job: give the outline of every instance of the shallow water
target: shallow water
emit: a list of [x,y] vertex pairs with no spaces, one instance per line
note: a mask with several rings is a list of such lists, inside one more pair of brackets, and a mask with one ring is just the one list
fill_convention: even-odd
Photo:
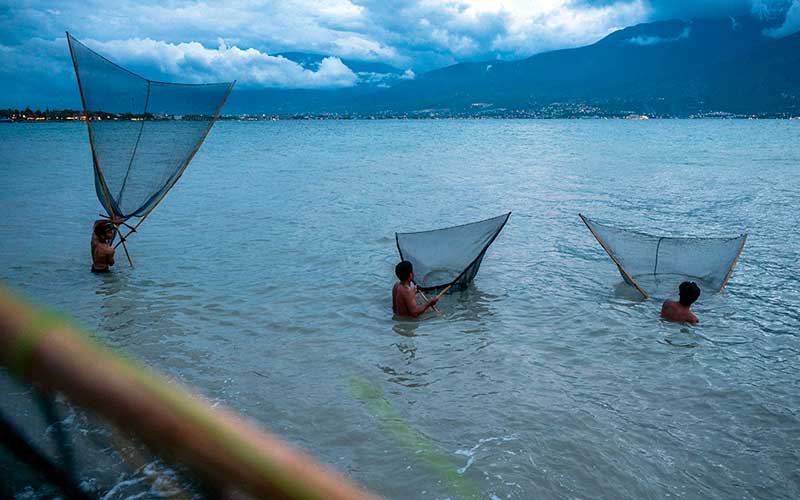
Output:
[[[800,200],[800,122],[778,121],[309,121],[218,124],[183,177],[128,245],[137,268],[131,270],[120,253],[112,275],[89,274],[89,234],[100,207],[95,196],[85,127],[80,124],[0,125],[0,281],[29,297],[71,315],[109,344],[252,419],[369,488],[389,498],[460,498],[475,492],[482,498],[797,498],[800,494],[800,340],[797,211]],[[695,308],[702,324],[693,328],[659,322],[659,302],[639,300],[577,216],[580,211],[597,220],[658,234],[720,236],[749,232],[749,240],[724,295],[703,294]],[[509,211],[513,215],[487,255],[472,287],[441,300],[442,315],[415,322],[392,320],[390,292],[397,255],[393,233],[456,225]],[[111,464],[82,468],[78,475],[102,497],[171,496],[171,488],[153,486],[173,472],[157,462],[133,467],[101,445],[86,462]],[[37,440],[47,438],[34,410],[17,401],[30,395],[5,381],[3,413],[12,413]],[[64,424],[72,435],[104,437],[109,431],[73,411]],[[20,474],[9,487],[23,498],[46,496],[44,487]],[[3,476],[21,469],[2,454]]]

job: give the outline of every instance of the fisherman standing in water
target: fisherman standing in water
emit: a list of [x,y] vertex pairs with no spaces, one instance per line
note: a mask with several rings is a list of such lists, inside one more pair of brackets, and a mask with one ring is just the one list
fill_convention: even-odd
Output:
[[672,322],[683,322],[695,325],[700,321],[691,310],[690,307],[700,297],[700,290],[696,283],[685,281],[679,285],[679,301],[666,300],[663,304],[661,312],[661,318]]
[[114,223],[121,223],[121,221],[105,219],[95,220],[91,241],[92,273],[106,273],[110,272],[110,266],[114,266],[114,257],[115,251],[111,243],[114,237]]
[[396,316],[417,318],[421,315],[429,308],[436,304],[438,296],[428,300],[424,306],[418,306],[416,300],[417,287],[412,287],[411,282],[413,279],[413,267],[411,262],[407,261],[401,261],[395,268],[396,277],[400,280],[393,286],[392,293],[392,301],[393,311]]

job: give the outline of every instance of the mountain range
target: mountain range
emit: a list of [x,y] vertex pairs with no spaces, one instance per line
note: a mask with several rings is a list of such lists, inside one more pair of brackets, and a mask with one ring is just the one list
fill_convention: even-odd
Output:
[[[226,112],[275,115],[318,114],[401,116],[597,116],[637,114],[660,116],[683,116],[717,114],[760,115],[800,115],[800,32],[781,38],[768,37],[770,27],[754,17],[743,18],[675,20],[642,24],[618,30],[591,45],[542,53],[517,61],[482,61],[462,63],[420,74],[411,79],[407,73],[385,64],[343,60],[359,77],[359,84],[351,88],[318,90],[241,89],[231,96]],[[326,56],[314,54],[287,53],[282,55],[311,69]]]

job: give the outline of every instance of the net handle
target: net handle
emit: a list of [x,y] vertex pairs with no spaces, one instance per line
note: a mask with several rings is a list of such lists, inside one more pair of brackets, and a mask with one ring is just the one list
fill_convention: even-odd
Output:
[[[418,292],[427,303],[429,299],[423,291],[418,288],[417,289],[417,294]],[[437,308],[435,304],[434,303],[431,307],[435,312],[440,313],[442,312]]]
[[[452,283],[444,288],[441,292],[436,295],[435,299],[438,301],[453,285]],[[428,298],[423,291],[418,288],[417,287],[417,291],[422,297],[426,302],[430,300]],[[435,304],[430,306],[438,313],[442,312],[437,308]]]
[[438,300],[454,285],[450,284],[444,289],[436,295],[436,299]]
[[744,238],[735,258],[719,290],[720,294],[723,291],[732,275],[734,270],[737,265],[742,252],[747,241],[748,235],[744,233]]
[[579,216],[583,222],[597,241],[617,266],[626,279],[632,284],[643,297],[643,299],[647,299],[648,295],[639,285],[627,272],[616,257],[615,257],[611,251],[595,232],[584,215],[579,213]]

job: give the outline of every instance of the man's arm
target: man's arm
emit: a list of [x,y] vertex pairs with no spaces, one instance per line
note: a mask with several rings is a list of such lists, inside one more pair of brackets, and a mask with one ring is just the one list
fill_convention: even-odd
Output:
[[423,314],[426,310],[437,302],[438,298],[435,297],[427,302],[424,306],[418,306],[416,302],[416,295],[414,289],[409,289],[403,293],[403,299],[405,302],[407,311],[408,311],[410,316],[416,318]]
[[668,319],[669,317],[670,307],[671,305],[669,300],[666,300],[662,305],[660,316],[663,319]]
[[114,255],[115,257],[115,251],[113,247],[104,243],[100,249],[101,255],[106,259],[106,263],[110,266],[113,266],[115,262]]

